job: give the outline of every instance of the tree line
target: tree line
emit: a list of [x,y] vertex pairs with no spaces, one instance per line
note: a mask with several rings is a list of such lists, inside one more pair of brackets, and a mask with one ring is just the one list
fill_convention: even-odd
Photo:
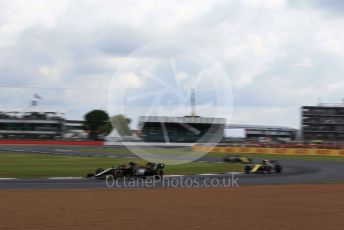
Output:
[[116,115],[110,118],[107,112],[100,110],[93,110],[84,115],[84,125],[85,129],[88,133],[88,137],[93,140],[97,140],[101,139],[101,136],[105,136],[109,134],[115,128],[120,136],[131,136],[131,131],[129,125],[131,121],[130,119],[121,114]]

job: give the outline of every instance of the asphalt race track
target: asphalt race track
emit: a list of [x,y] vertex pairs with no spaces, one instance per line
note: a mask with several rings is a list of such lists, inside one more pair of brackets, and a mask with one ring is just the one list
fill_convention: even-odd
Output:
[[[250,175],[242,174],[216,174],[185,176],[168,176],[162,180],[147,184],[144,184],[139,181],[123,181],[119,180],[111,186],[117,188],[127,188],[128,183],[131,185],[135,184],[135,187],[174,187],[177,183],[179,187],[198,187],[219,186],[253,185],[293,184],[316,183],[332,183],[344,181],[344,164],[336,162],[324,162],[310,161],[290,160],[280,161],[283,166],[283,173],[279,174]],[[79,178],[19,179],[8,179],[4,178],[0,180],[0,189],[91,189],[108,188],[104,180]],[[118,157],[131,159],[138,158],[134,155],[130,154],[123,154],[117,155],[110,153],[105,153],[97,154],[97,149],[102,148],[112,148],[114,147],[86,147],[89,149],[94,148],[94,153],[87,153],[78,151],[78,148],[85,148],[85,146],[81,147],[69,146],[49,146],[19,145],[13,146],[5,145],[0,147],[0,152],[16,152],[14,153],[26,152],[35,154],[39,153],[59,155],[82,156],[87,156],[92,157],[99,156]],[[203,157],[197,161],[202,162],[217,162],[221,163],[218,158]]]

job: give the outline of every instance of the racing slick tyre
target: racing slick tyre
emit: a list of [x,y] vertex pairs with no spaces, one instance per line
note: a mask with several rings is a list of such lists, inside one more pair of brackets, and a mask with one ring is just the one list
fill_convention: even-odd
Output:
[[282,166],[278,164],[277,165],[276,163],[275,168],[276,173],[282,173]]
[[157,175],[154,176],[154,179],[157,180],[162,180],[164,175],[164,172],[163,171],[159,171]]
[[245,170],[246,175],[247,174],[250,174],[250,172],[252,169],[252,167],[248,165],[246,165],[244,170]]
[[265,172],[266,174],[270,174],[271,172],[271,167],[270,166],[266,168]]
[[90,178],[94,177],[94,174],[88,174],[87,173],[86,178]]
[[114,170],[112,173],[112,174],[114,178],[114,179],[118,179],[123,178],[123,172],[120,170]]

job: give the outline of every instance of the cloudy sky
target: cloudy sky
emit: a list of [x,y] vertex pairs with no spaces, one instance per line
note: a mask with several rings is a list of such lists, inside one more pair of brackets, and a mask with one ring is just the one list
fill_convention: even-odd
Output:
[[[198,94],[199,110],[200,115],[211,115],[212,106],[233,107],[231,114],[231,122],[236,123],[279,125],[299,127],[299,110],[301,105],[314,105],[319,102],[342,102],[344,83],[344,0],[284,0],[156,1],[121,1],[107,0],[97,1],[75,0],[0,0],[0,92],[1,110],[29,110],[33,94],[38,94],[43,98],[36,109],[67,112],[67,118],[81,119],[86,112],[95,108],[108,110],[112,114],[116,114],[116,103],[112,105],[113,92],[127,92],[134,89],[144,95],[149,91],[153,92],[150,75],[154,75],[155,89],[163,82],[170,84],[173,80],[178,82],[192,80],[196,76],[203,75],[203,86],[212,78],[221,83],[221,93],[227,90],[230,97],[228,103],[207,102],[206,98],[220,98],[213,84],[213,91]],[[183,61],[176,59],[169,63],[165,69],[158,55],[147,59],[151,54],[147,49],[171,40],[177,40],[181,46],[204,51],[222,67],[206,66],[193,68],[192,63],[200,64],[195,60]],[[160,115],[179,115],[185,108],[175,111],[164,108],[164,102],[154,106]],[[176,94],[169,91],[170,94],[162,95],[171,106],[181,101],[172,101]],[[140,98],[144,101],[135,104],[148,108],[152,100]],[[128,111],[128,116],[146,115],[133,110]],[[179,96],[184,99],[190,97],[185,93],[189,84]],[[138,66],[145,66],[145,71],[136,71]],[[149,55],[135,56],[138,51]],[[223,80],[224,71],[229,80]],[[125,85],[130,85],[130,90],[126,91]],[[118,107],[118,113],[124,112]],[[201,110],[207,105],[207,109]]]

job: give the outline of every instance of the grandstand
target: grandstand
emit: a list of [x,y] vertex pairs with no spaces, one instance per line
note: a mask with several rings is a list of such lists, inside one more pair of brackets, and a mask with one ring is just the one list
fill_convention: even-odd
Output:
[[320,104],[317,106],[302,106],[302,115],[301,119],[302,127],[302,134],[303,140],[308,141],[312,141],[319,140],[317,141],[336,142],[340,142],[344,141],[344,104]]
[[139,125],[140,133],[142,133],[142,140],[150,142],[195,142],[199,141],[204,142],[215,142],[220,141],[223,137],[224,131],[225,119],[221,118],[211,118],[194,116],[176,117],[148,116],[142,116],[139,120]]
[[63,114],[54,112],[13,112],[0,112],[0,137],[4,139],[53,139],[62,138],[65,132],[77,129],[77,130],[82,129],[82,121],[68,121],[63,118]]
[[[224,127],[226,131],[231,130],[242,130],[243,136],[242,134],[242,138],[254,140],[254,139],[258,140],[264,138],[270,139],[273,140],[295,140],[297,136],[297,129],[281,126],[254,125],[234,124],[228,124]],[[229,137],[228,135],[226,139],[230,139],[230,135]]]

